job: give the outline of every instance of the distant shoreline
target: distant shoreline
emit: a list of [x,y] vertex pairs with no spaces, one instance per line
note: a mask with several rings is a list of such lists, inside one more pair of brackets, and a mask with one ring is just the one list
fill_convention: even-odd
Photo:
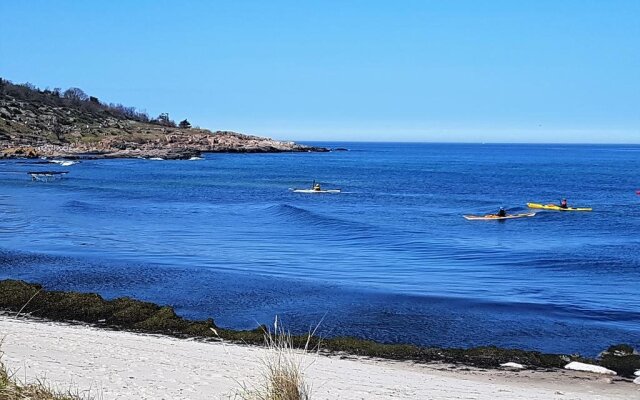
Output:
[[84,143],[27,145],[11,142],[0,142],[0,159],[23,158],[57,158],[74,160],[79,159],[110,159],[133,158],[161,158],[166,160],[187,159],[200,156],[205,153],[255,153],[328,152],[332,150],[324,147],[302,145],[292,142],[284,142],[266,138],[244,135],[233,132],[211,132],[204,130],[177,130],[165,134],[157,133],[145,138],[142,142],[123,137],[112,139],[103,139],[98,142]]

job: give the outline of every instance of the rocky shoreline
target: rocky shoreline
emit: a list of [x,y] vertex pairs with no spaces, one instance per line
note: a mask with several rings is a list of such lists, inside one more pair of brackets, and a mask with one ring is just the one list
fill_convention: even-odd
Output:
[[[0,141],[0,158],[44,158],[87,159],[122,158],[160,158],[168,160],[173,159],[188,159],[194,157],[199,157],[204,153],[270,153],[293,152],[329,152],[327,148],[303,145],[288,141],[279,141],[271,139],[225,131],[210,132],[206,130],[190,129],[186,132],[178,129],[170,130],[166,130],[160,133],[150,134],[145,138],[134,140],[124,137],[102,139],[96,142],[88,143],[77,142],[73,143],[57,144],[50,143],[35,145],[23,145],[9,141]],[[154,128],[160,131],[164,128]]]
[[[40,285],[14,280],[1,280],[0,285],[0,311],[11,312],[55,321],[88,323],[102,328],[183,337],[216,340],[221,339],[244,344],[263,345],[265,326],[249,331],[243,331],[221,328],[211,319],[204,321],[191,321],[178,316],[172,307],[158,305],[129,298],[106,300],[94,293],[48,291]],[[629,345],[615,345],[604,351],[598,359],[585,358],[578,355],[549,354],[533,351],[499,348],[492,346],[465,349],[445,348],[428,348],[405,344],[387,344],[351,337],[335,337],[326,339],[312,338],[312,345],[320,347],[324,352],[335,354],[346,354],[395,360],[408,360],[421,363],[440,362],[484,368],[504,368],[504,364],[511,363],[519,364],[525,369],[537,370],[562,369],[572,361],[604,367],[616,372],[621,377],[633,378],[635,370],[640,370],[640,355]],[[292,336],[295,346],[303,347],[307,344],[308,336]]]

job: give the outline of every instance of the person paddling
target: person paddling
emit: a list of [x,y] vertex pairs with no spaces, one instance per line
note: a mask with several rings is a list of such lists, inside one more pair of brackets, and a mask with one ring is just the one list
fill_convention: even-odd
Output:
[[506,212],[504,208],[502,207],[501,207],[496,215],[499,217],[506,217]]
[[559,207],[564,209],[568,208],[567,201],[568,200],[563,198],[561,201],[560,205]]

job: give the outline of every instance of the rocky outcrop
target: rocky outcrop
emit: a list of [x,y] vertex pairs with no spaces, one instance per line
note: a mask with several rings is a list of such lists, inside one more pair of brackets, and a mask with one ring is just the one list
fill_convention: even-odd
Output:
[[10,158],[17,157],[32,158],[39,157],[39,151],[32,147],[11,147],[0,151],[0,158]]
[[53,93],[10,83],[0,80],[0,157],[61,157],[74,158],[157,157],[167,159],[191,158],[205,152],[238,152],[247,153],[328,151],[328,149],[301,145],[293,142],[283,141],[225,131],[212,131],[196,128],[182,128],[128,118],[113,112],[112,108],[90,101],[71,101]]
[[306,146],[290,142],[277,141],[272,139],[245,135],[232,132],[212,132],[200,129],[193,129],[185,130],[177,128],[162,132],[162,128],[152,127],[160,132],[145,132],[141,134],[137,127],[132,129],[136,134],[124,134],[89,142],[78,141],[73,143],[48,143],[37,145],[25,146],[9,141],[4,143],[0,140],[0,157],[58,157],[74,159],[79,158],[129,158],[142,157],[146,158],[157,157],[167,159],[186,159],[198,156],[205,152],[260,153],[291,152],[323,152],[328,150],[324,148]]

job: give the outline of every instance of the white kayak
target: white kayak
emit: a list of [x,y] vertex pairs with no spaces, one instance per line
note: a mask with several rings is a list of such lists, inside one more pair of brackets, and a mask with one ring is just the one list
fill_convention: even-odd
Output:
[[339,193],[342,191],[339,189],[324,189],[320,190],[308,189],[297,189],[291,188],[290,190],[296,193],[320,193],[318,194],[327,193]]
[[520,214],[508,214],[504,216],[498,216],[497,214],[477,215],[463,215],[464,218],[468,220],[497,220],[516,219],[521,218],[532,217],[536,215],[535,213],[522,213]]

